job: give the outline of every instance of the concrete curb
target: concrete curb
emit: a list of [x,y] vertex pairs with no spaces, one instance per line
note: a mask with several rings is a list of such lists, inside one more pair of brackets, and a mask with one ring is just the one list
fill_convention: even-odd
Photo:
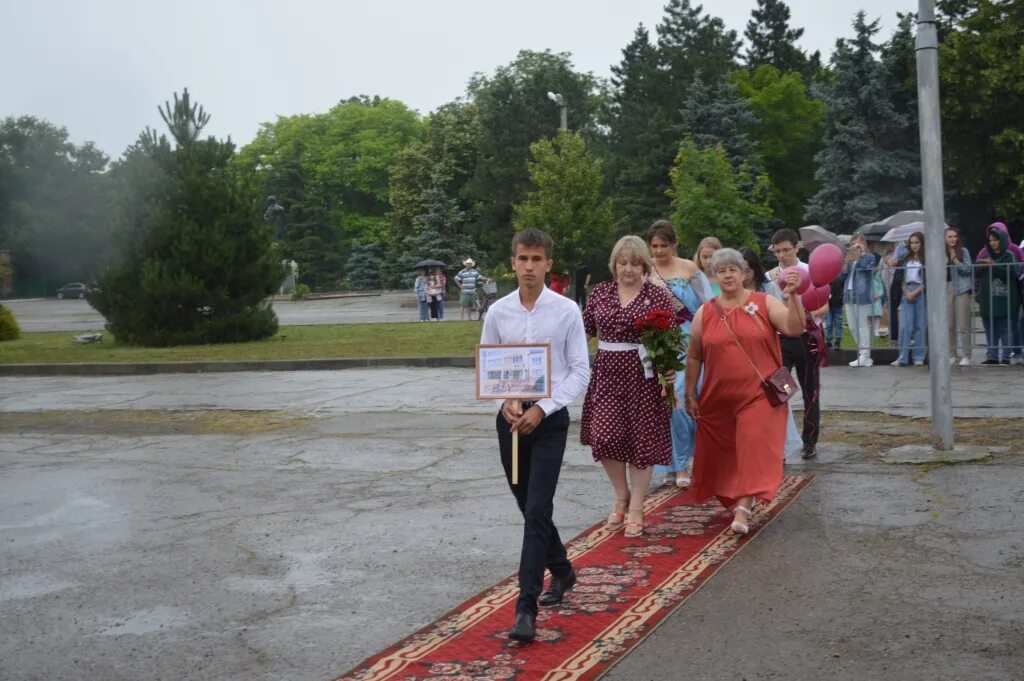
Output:
[[281,360],[267,361],[215,361],[193,362],[115,363],[0,364],[0,376],[52,376],[71,375],[94,376],[118,376],[187,373],[212,373],[266,371],[316,371],[382,367],[473,368],[474,357],[416,357],[410,358],[396,357],[389,358]]
[[[0,364],[0,376],[56,376],[69,375],[92,376],[120,376],[187,373],[212,373],[274,371],[316,371],[390,367],[434,368],[473,368],[475,359],[471,356],[442,356],[434,357],[337,358],[331,359],[220,361],[132,363],[58,363],[36,364]],[[841,366],[857,357],[853,350],[842,350],[829,352],[830,365]],[[885,366],[897,357],[896,349],[880,349],[871,352],[876,366]]]

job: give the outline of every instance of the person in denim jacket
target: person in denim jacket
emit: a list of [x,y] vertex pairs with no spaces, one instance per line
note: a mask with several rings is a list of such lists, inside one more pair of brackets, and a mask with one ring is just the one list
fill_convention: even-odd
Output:
[[926,354],[927,336],[927,303],[925,291],[925,265],[924,234],[916,231],[907,240],[907,256],[900,261],[901,268],[898,272],[896,280],[900,281],[902,293],[902,302],[899,309],[899,357],[891,366],[908,366],[912,363],[917,366],[923,366]]
[[850,363],[850,367],[869,367],[874,365],[870,353],[871,343],[870,320],[872,308],[873,284],[876,261],[875,256],[869,249],[862,235],[857,235],[851,242],[846,255],[844,290],[843,297],[847,320],[858,349],[858,358]]
[[947,257],[946,284],[946,294],[949,317],[951,364],[959,361],[959,366],[969,366],[971,361],[971,331],[972,295],[974,287],[972,261],[968,249],[963,246],[959,230],[954,227],[948,227],[945,232],[945,241]]
[[830,284],[829,310],[824,319],[826,347],[836,350],[840,349],[844,329],[843,322],[843,295],[845,280],[845,273],[841,273]]

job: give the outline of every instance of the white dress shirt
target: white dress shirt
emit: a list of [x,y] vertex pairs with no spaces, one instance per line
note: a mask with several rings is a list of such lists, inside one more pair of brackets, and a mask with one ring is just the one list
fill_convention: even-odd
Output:
[[581,313],[575,301],[551,291],[545,285],[532,310],[527,310],[521,303],[518,289],[492,304],[485,317],[481,338],[483,344],[551,343],[552,397],[538,400],[537,405],[548,415],[569,405],[581,395],[588,386],[590,375],[589,351]]

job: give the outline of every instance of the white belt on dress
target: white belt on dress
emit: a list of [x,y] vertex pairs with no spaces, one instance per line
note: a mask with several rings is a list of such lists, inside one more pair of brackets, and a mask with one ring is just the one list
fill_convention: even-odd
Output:
[[647,348],[643,344],[625,343],[617,343],[602,341],[599,340],[598,349],[611,352],[621,352],[634,351],[638,353],[643,366],[646,378],[654,378],[654,373],[653,368],[649,360]]

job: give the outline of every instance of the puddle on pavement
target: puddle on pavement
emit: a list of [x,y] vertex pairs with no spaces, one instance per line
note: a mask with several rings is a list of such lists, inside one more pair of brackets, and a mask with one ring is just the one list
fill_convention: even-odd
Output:
[[179,435],[247,435],[277,431],[303,425],[313,420],[282,411],[236,410],[136,410],[132,409],[112,410],[95,410],[8,412],[0,420],[0,433],[78,434],[120,436]]

